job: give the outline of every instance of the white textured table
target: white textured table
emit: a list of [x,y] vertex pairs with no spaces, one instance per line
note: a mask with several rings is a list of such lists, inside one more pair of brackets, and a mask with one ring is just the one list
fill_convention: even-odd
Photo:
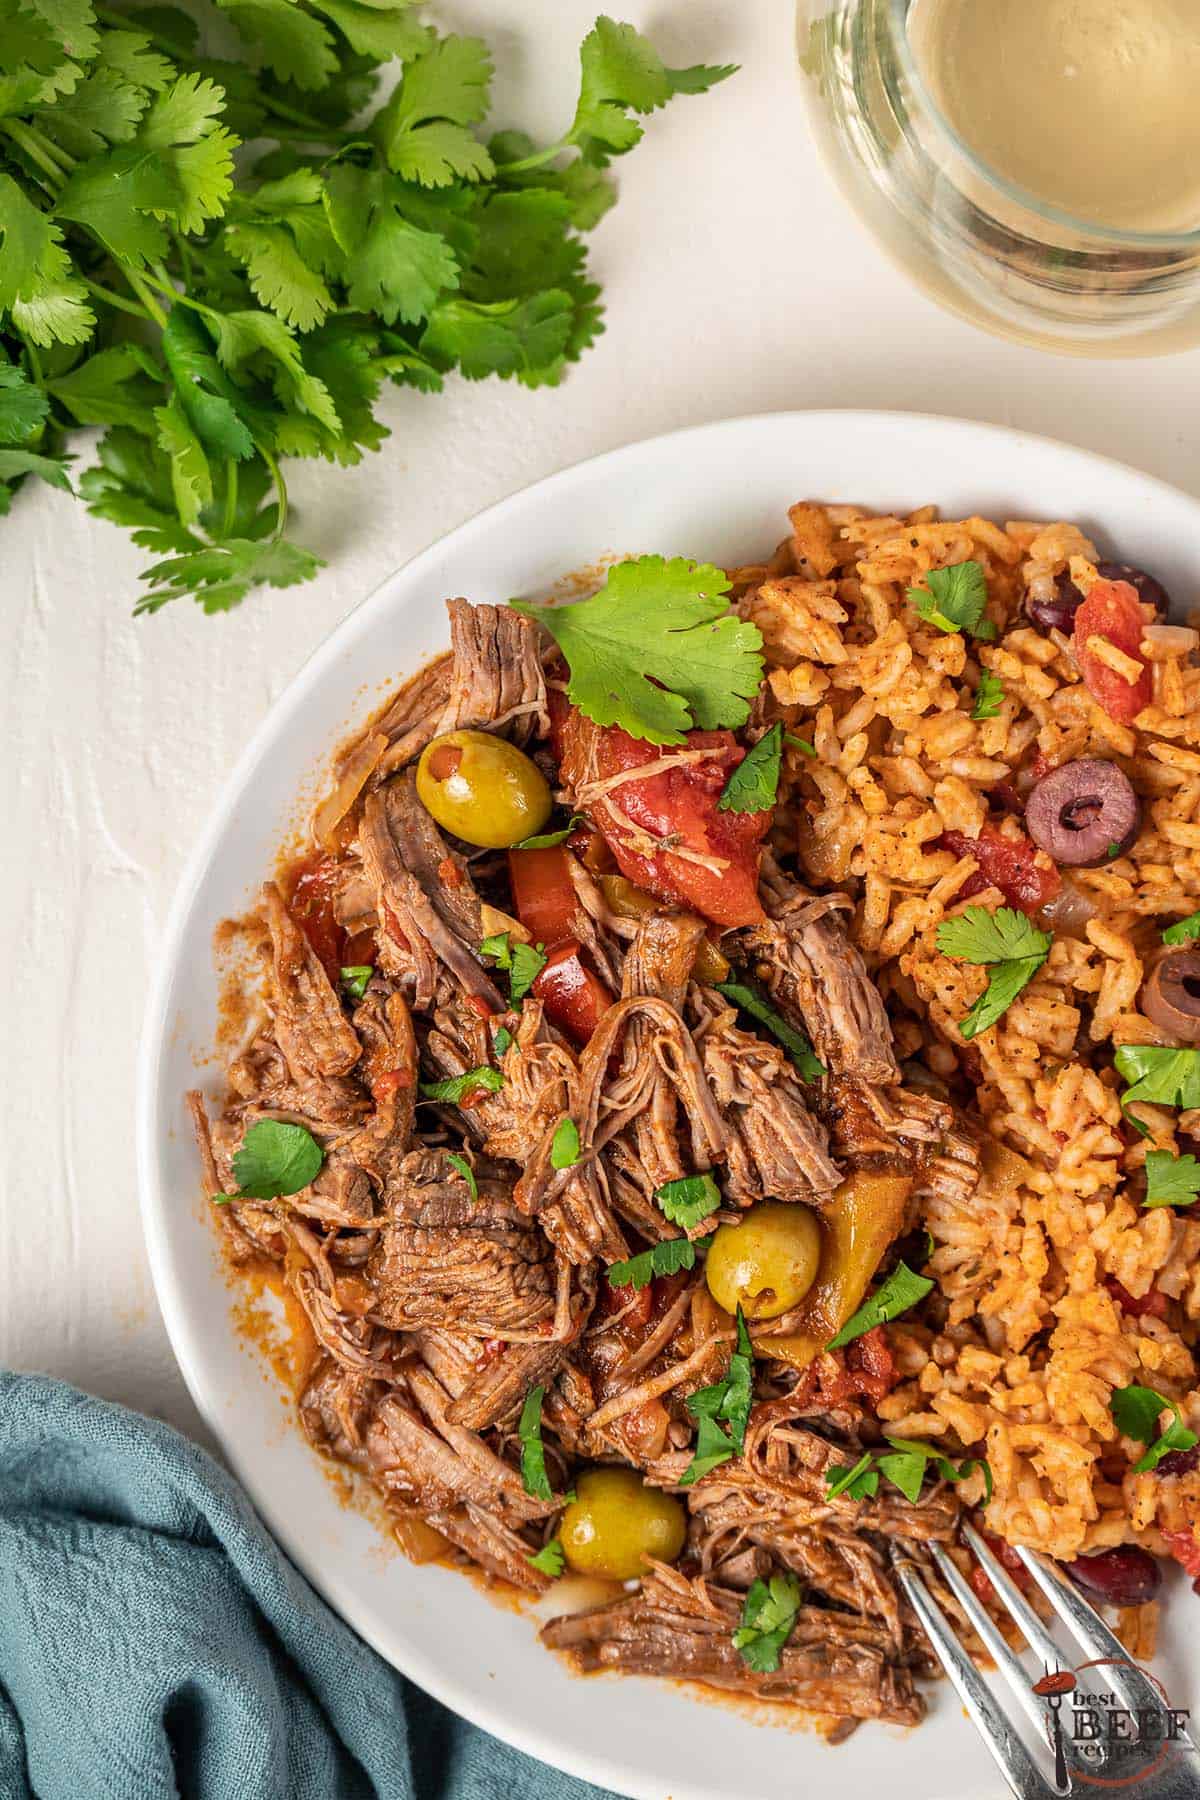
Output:
[[[140,1241],[132,1138],[133,1068],[147,973],[182,861],[242,743],[315,643],[392,568],[490,502],[569,463],[640,436],[739,412],[834,404],[938,411],[1017,425],[1110,453],[1200,493],[1199,355],[1142,363],[1075,362],[1000,343],[940,313],[892,270],[833,192],[808,139],[792,56],[792,0],[614,0],[613,12],[651,30],[671,62],[739,60],[742,74],[705,99],[681,100],[651,121],[647,142],[617,170],[622,200],[593,236],[593,268],[606,287],[608,333],[557,392],[454,382],[440,399],[391,389],[384,410],[393,437],[356,471],[291,464],[299,536],[330,563],[311,587],[257,596],[231,617],[206,620],[189,602],[136,624],[129,615],[142,553],[63,494],[28,490],[0,527],[3,653],[2,749],[6,797],[0,1163],[0,1364],[43,1369],[198,1429],[160,1322]],[[572,102],[576,47],[596,10],[588,0],[435,0],[431,14],[446,28],[483,31],[498,53],[497,118],[552,135]]]

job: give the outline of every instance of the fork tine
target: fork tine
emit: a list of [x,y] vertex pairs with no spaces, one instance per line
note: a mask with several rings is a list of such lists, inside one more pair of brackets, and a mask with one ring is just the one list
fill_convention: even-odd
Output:
[[1151,1708],[1161,1715],[1166,1712],[1162,1696],[1132,1661],[1127,1650],[1095,1609],[1064,1574],[1050,1561],[1025,1548],[1017,1548],[1017,1554],[1058,1616],[1068,1627],[1090,1657],[1116,1659],[1105,1671],[1105,1680],[1129,1711]]
[[972,1525],[964,1520],[962,1536],[989,1578],[1001,1602],[1021,1631],[1038,1661],[1048,1668],[1060,1666],[1062,1652],[1010,1576]]
[[929,1547],[939,1570],[1040,1737],[1045,1731],[1045,1712],[1042,1704],[1034,1693],[1030,1676],[944,1547],[935,1543]]
[[985,1685],[926,1586],[916,1564],[898,1547],[892,1546],[892,1561],[902,1588],[931,1641],[948,1676],[1016,1800],[1036,1800],[1053,1792],[1007,1717]]

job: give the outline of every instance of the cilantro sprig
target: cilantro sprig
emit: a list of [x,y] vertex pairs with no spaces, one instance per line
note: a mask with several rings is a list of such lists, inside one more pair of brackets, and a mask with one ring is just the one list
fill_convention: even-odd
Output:
[[773,1673],[779,1669],[782,1652],[795,1625],[803,1599],[803,1589],[799,1578],[790,1572],[771,1576],[769,1581],[757,1577],[747,1592],[739,1628],[734,1632],[733,1643],[747,1666],[756,1673]]
[[147,556],[139,612],[191,595],[210,613],[230,609],[260,584],[283,588],[312,578],[321,560],[290,536],[286,459],[315,458],[351,467],[389,435],[377,412],[385,381],[433,394],[451,373],[555,386],[603,329],[598,287],[588,277],[584,237],[615,199],[605,166],[640,141],[643,117],[678,95],[700,94],[732,72],[728,67],[669,69],[634,28],[601,16],[581,44],[579,100],[568,132],[543,148],[518,131],[486,133],[492,57],[480,38],[435,33],[412,0],[199,0],[144,8],[84,0],[32,1],[5,11],[0,86],[0,509],[32,478],[70,491],[68,443],[80,427],[103,429],[97,461],[76,484],[93,515],[129,529]]
[[981,673],[974,704],[970,715],[973,720],[979,722],[988,720],[999,715],[1004,699],[1005,692],[1002,681],[990,670],[984,669]]
[[547,959],[543,945],[532,945],[512,938],[510,932],[502,932],[484,939],[479,946],[480,954],[493,958],[497,966],[509,974],[510,1000],[514,1006],[519,1005],[546,964]]
[[454,1152],[447,1152],[447,1161],[462,1178],[467,1185],[470,1197],[473,1203],[478,1201],[478,1187],[476,1175],[473,1167],[462,1154]]
[[[1159,1046],[1124,1045],[1117,1048],[1114,1055],[1114,1065],[1128,1085],[1121,1096],[1121,1104],[1126,1113],[1132,1104],[1142,1102],[1189,1109],[1200,1106],[1200,1051]],[[1131,1123],[1145,1136],[1147,1128],[1129,1114]]]
[[685,1230],[690,1230],[717,1211],[721,1204],[721,1194],[714,1176],[709,1171],[668,1182],[656,1190],[654,1197],[661,1211],[669,1221]]
[[612,1264],[607,1271],[608,1284],[614,1288],[631,1286],[636,1292],[647,1286],[656,1276],[664,1276],[691,1269],[695,1263],[695,1251],[698,1243],[703,1247],[702,1240],[691,1240],[684,1237],[662,1241],[629,1259]]
[[[753,1348],[740,1305],[736,1317],[736,1343],[726,1377],[721,1381],[699,1390],[688,1397],[686,1405],[698,1424],[697,1440],[692,1461],[680,1479],[680,1486],[689,1487],[743,1450],[752,1401],[752,1376]],[[721,1420],[728,1424],[728,1431],[724,1430]]]
[[651,555],[614,565],[599,592],[587,600],[551,607],[513,600],[514,607],[537,620],[557,643],[569,667],[568,699],[600,726],[618,725],[637,738],[661,745],[684,743],[687,730],[743,726],[762,677],[761,633],[728,609],[729,577],[714,566]]
[[889,1436],[885,1439],[890,1449],[884,1454],[866,1452],[854,1466],[829,1465],[826,1469],[827,1500],[844,1495],[853,1499],[871,1498],[876,1494],[880,1475],[897,1488],[911,1504],[916,1504],[928,1470],[932,1467],[941,1479],[957,1484],[978,1470],[982,1470],[985,1484],[985,1504],[991,1500],[993,1489],[992,1471],[986,1459],[970,1458],[957,1465],[936,1447],[912,1440]]
[[962,915],[939,924],[936,936],[937,948],[946,956],[992,968],[987,987],[959,1023],[960,1035],[968,1041],[995,1024],[1012,1002],[1046,962],[1052,944],[1051,936],[1035,928],[1023,912],[1001,907],[994,914],[979,906],[968,906]]
[[579,1130],[574,1120],[568,1116],[564,1116],[558,1123],[552,1138],[550,1156],[551,1166],[557,1171],[575,1166],[580,1159],[581,1147]]
[[934,1287],[934,1281],[913,1272],[902,1260],[871,1297],[856,1310],[825,1347],[830,1350],[842,1347],[877,1326],[893,1320],[919,1303]]
[[565,1554],[561,1540],[557,1537],[553,1537],[536,1553],[529,1554],[527,1560],[531,1567],[554,1580],[562,1575],[565,1565]]
[[566,825],[556,829],[529,837],[520,841],[514,848],[520,850],[559,847],[585,822],[583,814],[572,814]]
[[324,1153],[312,1134],[304,1127],[294,1123],[265,1119],[250,1126],[244,1134],[241,1145],[232,1157],[232,1168],[238,1187],[235,1193],[210,1197],[218,1204],[244,1198],[270,1199],[290,1196],[308,1186],[318,1175],[324,1163]]
[[420,1083],[420,1093],[424,1098],[448,1104],[459,1104],[471,1093],[478,1090],[495,1093],[503,1087],[504,1079],[500,1071],[489,1065],[482,1065],[456,1076],[437,1081]]
[[1195,912],[1162,931],[1162,942],[1171,945],[1179,945],[1200,937],[1200,912]]
[[518,1437],[521,1448],[520,1464],[522,1480],[525,1491],[535,1498],[550,1502],[554,1497],[546,1467],[542,1433],[542,1407],[545,1390],[541,1384],[529,1390],[523,1405],[518,1424]]
[[1192,1154],[1175,1155],[1168,1151],[1152,1150],[1146,1153],[1145,1168],[1147,1182],[1144,1206],[1149,1208],[1192,1205],[1200,1193],[1200,1161]]
[[374,972],[373,965],[352,965],[341,967],[339,972],[341,984],[345,992],[354,1000],[361,1000]]
[[755,813],[770,810],[776,803],[783,751],[783,725],[777,721],[747,752],[744,758],[731,772],[717,801],[718,809],[742,813]]
[[[1122,1434],[1147,1445],[1145,1452],[1133,1466],[1134,1473],[1153,1471],[1168,1453],[1192,1449],[1200,1439],[1197,1434],[1184,1425],[1179,1405],[1152,1389],[1134,1383],[1111,1392],[1110,1407],[1114,1421]],[[1166,1409],[1172,1413],[1171,1422],[1165,1431],[1159,1432],[1159,1418]]]
[[982,565],[972,559],[961,563],[929,571],[925,578],[926,587],[908,587],[907,596],[922,620],[947,633],[959,632],[983,641],[995,639],[996,626],[984,617],[988,594],[986,578]]

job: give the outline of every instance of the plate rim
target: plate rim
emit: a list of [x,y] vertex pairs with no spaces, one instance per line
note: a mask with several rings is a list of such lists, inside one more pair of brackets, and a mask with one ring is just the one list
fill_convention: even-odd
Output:
[[638,453],[759,427],[819,432],[823,420],[862,427],[903,422],[971,439],[1003,443],[1012,451],[1035,445],[1106,470],[1195,513],[1200,545],[1200,498],[1129,463],[1046,434],[935,412],[884,408],[787,408],[732,415],[634,439],[578,460],[515,489],[472,514],[396,566],[341,615],[299,665],[266,710],[210,802],[203,825],[177,879],[157,940],[154,969],[141,1022],[135,1069],[135,1147],[140,1219],[155,1295],[174,1357],[194,1406],[269,1533],[321,1597],[388,1664],[460,1716],[536,1760],[598,1786],[645,1800],[659,1800],[659,1788],[629,1763],[575,1748],[568,1762],[536,1732],[490,1704],[484,1691],[463,1685],[414,1647],[402,1665],[344,1593],[338,1571],[320,1563],[290,1529],[275,1521],[272,1502],[229,1441],[216,1396],[205,1378],[203,1357],[195,1353],[183,1295],[169,1269],[169,1208],[174,1202],[159,1180],[158,1149],[167,1128],[158,1108],[157,1062],[171,1035],[169,1001],[185,931],[202,880],[228,826],[237,801],[273,739],[280,715],[337,660],[353,620],[383,601],[396,581],[418,579],[423,566],[488,530],[500,515],[537,493],[550,497]]

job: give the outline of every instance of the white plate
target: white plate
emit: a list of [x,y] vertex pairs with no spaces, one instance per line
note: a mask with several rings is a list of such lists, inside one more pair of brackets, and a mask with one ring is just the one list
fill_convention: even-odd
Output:
[[[384,1555],[375,1527],[342,1505],[297,1431],[282,1424],[280,1397],[232,1328],[231,1299],[202,1197],[182,1099],[212,1041],[217,996],[212,953],[213,927],[244,906],[271,864],[301,788],[309,789],[334,745],[378,697],[380,682],[403,676],[446,642],[445,596],[495,602],[535,592],[613,552],[682,554],[730,565],[767,555],[786,531],[786,507],[803,496],[859,502],[881,512],[936,502],[947,516],[1068,519],[1090,528],[1110,555],[1153,568],[1183,605],[1200,595],[1200,505],[1183,494],[1118,464],[1017,432],[925,416],[828,411],[734,419],[629,446],[567,470],[492,507],[404,566],[335,630],[272,709],[233,773],[186,871],[169,918],[144,1029],[139,1076],[138,1150],[144,1227],[161,1309],[190,1392],[270,1528],[321,1593],[385,1658],[458,1712],[548,1763],[639,1800],[732,1800],[833,1787],[852,1795],[886,1779],[890,1800],[991,1800],[999,1785],[985,1752],[942,1683],[929,1722],[918,1733],[867,1725],[834,1750],[809,1733],[768,1729],[722,1701],[698,1703],[670,1685],[639,1679],[577,1679],[536,1642],[534,1622],[492,1603],[461,1575]],[[1168,1614],[1163,1672],[1176,1705],[1189,1702],[1181,1635],[1194,1602],[1181,1585]]]

